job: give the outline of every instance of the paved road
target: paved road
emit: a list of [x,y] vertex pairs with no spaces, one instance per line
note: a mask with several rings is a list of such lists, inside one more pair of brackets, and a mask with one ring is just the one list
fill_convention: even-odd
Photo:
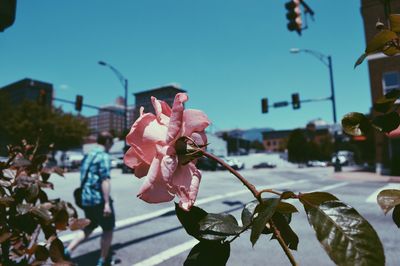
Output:
[[[136,198],[136,194],[140,185],[141,181],[131,175],[121,174],[119,170],[113,171],[112,190],[117,216],[117,227],[113,243],[113,250],[116,257],[122,260],[120,265],[182,265],[187,255],[196,242],[183,230],[173,211],[173,203],[154,204],[148,204]],[[378,190],[388,186],[400,187],[399,183],[389,183],[387,179],[378,179],[358,180],[341,178],[335,178],[331,168],[317,168],[289,169],[280,168],[274,169],[243,170],[241,173],[259,188],[274,188],[278,190],[290,190],[298,192],[319,191],[329,191],[345,202],[355,207],[376,229],[385,249],[387,265],[400,265],[400,253],[398,248],[399,238],[399,231],[392,221],[390,215],[385,217],[374,200],[374,196]],[[240,220],[240,214],[244,204],[252,200],[251,194],[247,191],[244,186],[225,170],[216,172],[204,172],[197,203],[199,207],[213,213],[228,212]],[[249,234],[245,233],[231,244],[231,255],[227,265],[290,265],[275,239],[270,242],[269,237],[261,237],[253,249],[249,240]],[[291,225],[300,238],[298,250],[294,252],[295,259],[302,265],[334,265],[326,255],[316,238],[314,233],[308,223],[301,205],[294,203],[300,212],[294,215]],[[99,237],[95,235],[88,241],[80,246],[73,255],[74,261],[81,265],[95,265],[99,252]],[[61,197],[72,202],[71,194],[79,181],[77,173],[68,173],[65,179],[54,176],[55,191],[49,192],[50,197]],[[68,231],[62,234],[62,240],[68,241],[72,237]]]

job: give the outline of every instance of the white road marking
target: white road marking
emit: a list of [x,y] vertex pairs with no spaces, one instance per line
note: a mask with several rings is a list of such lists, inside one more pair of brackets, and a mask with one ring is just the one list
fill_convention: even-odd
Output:
[[400,189],[400,184],[398,183],[388,183],[387,185],[380,188],[373,192],[366,200],[367,203],[377,203],[377,195],[378,195],[380,191],[387,189]]
[[[152,266],[157,265],[179,254],[184,252],[189,249],[191,249],[194,245],[198,243],[198,240],[194,239],[166,250],[153,256],[149,258],[134,264],[131,266]],[[343,182],[335,184],[326,186],[325,186],[311,191],[325,191],[333,189],[339,187],[344,186],[348,184],[348,182]],[[269,186],[269,188],[274,188],[287,185],[288,184],[283,183],[278,185],[273,186]],[[299,180],[300,183],[307,181],[305,180]],[[237,193],[241,194],[240,191],[239,191],[231,193]],[[287,182],[285,183],[289,183],[291,182]]]
[[[141,222],[161,216],[167,213],[175,210],[175,207],[164,208],[153,212],[117,221],[115,228],[116,230],[120,228],[124,227]],[[243,189],[241,190],[213,196],[197,200],[195,205],[199,205],[226,198],[236,196],[242,194],[249,193],[249,189]],[[279,183],[268,185],[268,188],[275,188],[288,186],[301,183],[307,182],[309,180],[298,180],[294,181]],[[59,237],[62,242],[68,242],[74,239],[78,233],[69,233],[71,234],[66,234]],[[102,232],[101,228],[97,227],[90,236],[93,237],[101,234]],[[264,189],[263,187],[259,189]]]
[[161,263],[189,249],[190,249],[199,242],[196,238],[166,250],[156,255],[135,264],[132,266],[145,266],[156,265]]
[[347,185],[349,183],[347,182],[343,182],[339,183],[331,185],[326,186],[313,190],[312,190],[308,192],[315,191],[319,191],[319,192],[331,190],[335,188],[336,188]]

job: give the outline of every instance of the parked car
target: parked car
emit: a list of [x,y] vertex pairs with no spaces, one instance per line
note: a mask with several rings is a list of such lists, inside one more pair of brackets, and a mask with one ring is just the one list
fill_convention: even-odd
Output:
[[315,160],[310,160],[312,161],[308,161],[307,164],[308,167],[327,167],[328,165],[328,163],[326,162]]
[[[235,158],[231,158],[225,157],[221,156],[223,157],[219,157],[222,159],[230,166],[234,169],[236,170],[240,170],[244,169],[245,165],[243,162]],[[224,166],[218,165],[218,169],[223,170],[225,170]]]
[[262,162],[253,166],[254,169],[267,168],[275,168],[276,166],[277,165],[269,162]]
[[111,158],[111,168],[122,168],[124,164],[123,159],[123,157],[119,157],[113,156]]

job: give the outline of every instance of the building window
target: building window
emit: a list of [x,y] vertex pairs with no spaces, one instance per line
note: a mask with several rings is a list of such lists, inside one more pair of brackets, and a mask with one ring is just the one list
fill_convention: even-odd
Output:
[[400,89],[400,73],[396,71],[397,72],[389,72],[383,73],[383,77],[382,81],[383,85],[383,94],[385,94],[389,92],[394,89]]

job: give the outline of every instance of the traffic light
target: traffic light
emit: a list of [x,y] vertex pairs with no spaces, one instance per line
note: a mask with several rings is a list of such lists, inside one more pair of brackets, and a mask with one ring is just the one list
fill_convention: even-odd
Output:
[[295,31],[300,35],[301,35],[302,25],[301,10],[300,8],[301,0],[291,0],[285,4],[287,11],[286,18],[287,16],[288,22],[287,27],[289,31]]
[[262,98],[261,101],[262,113],[268,113],[268,99],[266,98]]
[[40,89],[39,92],[38,100],[38,104],[43,106],[46,105],[46,91],[44,89]]
[[75,108],[76,111],[80,112],[82,109],[83,100],[83,96],[81,95],[76,95]]
[[293,109],[300,109],[301,105],[300,102],[300,98],[298,93],[294,93],[291,95],[292,99],[292,105]]
[[16,0],[0,0],[0,32],[2,32],[13,24],[15,20],[16,4]]

